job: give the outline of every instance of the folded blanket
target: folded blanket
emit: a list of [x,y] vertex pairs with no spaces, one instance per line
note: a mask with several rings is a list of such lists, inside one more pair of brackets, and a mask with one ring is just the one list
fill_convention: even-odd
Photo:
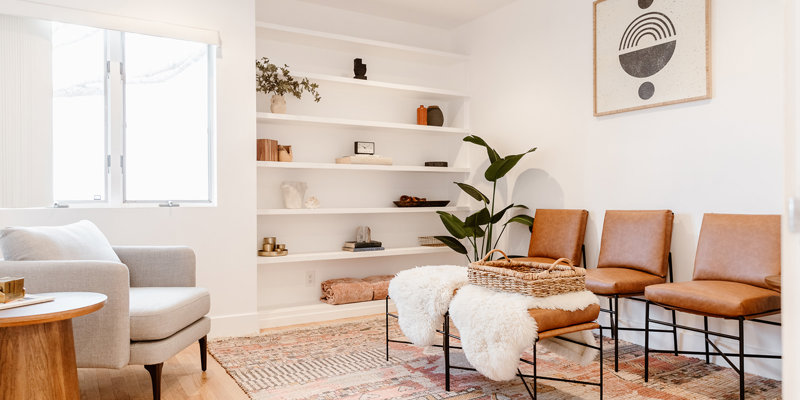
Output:
[[390,281],[395,277],[392,275],[378,275],[376,276],[370,276],[363,279],[363,281],[371,284],[373,289],[373,293],[372,300],[382,300],[386,298],[388,294],[388,289]]
[[373,300],[373,288],[371,284],[360,279],[350,278],[340,278],[338,279],[333,279],[322,282],[321,285],[323,296],[321,300],[329,304],[335,305],[367,301]]
[[[450,315],[460,334],[462,347],[468,360],[476,370],[488,378],[499,381],[509,380],[516,377],[520,357],[523,351],[531,347],[538,336],[537,322],[527,311],[532,308],[557,309],[568,311],[582,310],[592,304],[598,304],[597,296],[588,291],[578,292],[540,298],[511,293],[497,292],[474,285],[467,285],[458,290],[450,304]],[[574,360],[589,362],[593,360],[597,352],[592,349],[577,345],[573,347],[554,343],[551,347],[559,353],[577,351],[581,353],[570,356]],[[579,332],[568,337],[595,346],[594,336],[589,332]],[[540,343],[545,345],[546,339]]]
[[414,344],[420,346],[427,346],[433,344],[436,337],[436,329],[441,327],[455,290],[467,284],[467,268],[459,266],[446,265],[419,267],[399,272],[390,282],[388,291],[398,310],[398,323],[405,336]]

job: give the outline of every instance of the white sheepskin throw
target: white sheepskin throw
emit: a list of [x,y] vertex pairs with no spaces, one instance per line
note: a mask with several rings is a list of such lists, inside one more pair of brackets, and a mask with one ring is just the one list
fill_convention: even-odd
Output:
[[[583,309],[592,304],[599,304],[597,297],[589,291],[578,292],[539,298],[510,293],[498,292],[474,285],[466,285],[459,290],[452,300],[450,306],[450,315],[460,334],[463,350],[468,360],[476,370],[488,378],[498,381],[506,381],[516,377],[520,357],[524,350],[532,347],[538,333],[536,321],[531,317],[527,310],[533,308],[556,309],[570,311]],[[576,361],[591,362],[598,351],[578,345],[565,346],[560,343],[549,347],[561,354],[579,352],[568,357]],[[568,337],[595,346],[594,336],[589,332],[585,335],[581,332]]]
[[467,268],[452,265],[418,267],[400,272],[391,280],[388,290],[390,298],[394,301],[398,311],[398,323],[405,336],[414,344],[418,346],[428,346],[433,344],[436,337],[436,329],[441,327],[455,290],[467,284]]

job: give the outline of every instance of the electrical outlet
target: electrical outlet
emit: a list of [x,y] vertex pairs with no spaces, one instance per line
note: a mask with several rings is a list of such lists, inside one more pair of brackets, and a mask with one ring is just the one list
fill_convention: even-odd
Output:
[[305,272],[305,282],[307,286],[313,286],[315,282],[315,271],[311,270]]

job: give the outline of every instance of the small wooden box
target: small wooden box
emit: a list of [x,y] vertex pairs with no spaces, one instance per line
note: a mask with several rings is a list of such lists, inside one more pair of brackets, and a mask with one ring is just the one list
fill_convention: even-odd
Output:
[[0,303],[5,303],[22,298],[25,296],[24,284],[24,278],[4,277],[0,277]]
[[257,139],[257,161],[279,161],[278,152],[278,141],[269,139]]

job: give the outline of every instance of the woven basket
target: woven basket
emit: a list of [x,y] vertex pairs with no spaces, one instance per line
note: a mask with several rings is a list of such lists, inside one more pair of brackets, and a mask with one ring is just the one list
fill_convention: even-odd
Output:
[[[506,256],[502,251],[496,249],[491,251],[481,260],[470,264],[468,270],[468,279],[470,284],[479,285],[497,291],[517,293],[535,297],[544,297],[585,290],[585,269],[573,266],[571,260],[564,258],[558,259],[552,264],[521,261],[514,261]],[[486,261],[493,252],[500,252],[506,260]],[[568,265],[561,265],[562,261]]]

